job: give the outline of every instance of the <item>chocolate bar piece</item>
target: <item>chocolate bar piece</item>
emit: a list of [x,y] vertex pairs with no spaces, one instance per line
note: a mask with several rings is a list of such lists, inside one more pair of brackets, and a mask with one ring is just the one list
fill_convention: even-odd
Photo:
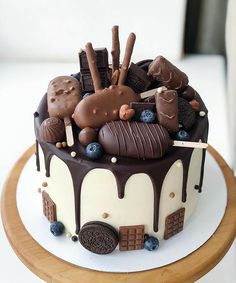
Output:
[[159,123],[168,130],[172,132],[176,132],[179,130],[178,113],[178,96],[176,91],[172,90],[168,90],[160,93],[157,92],[155,95],[156,102],[157,116]]
[[145,109],[152,110],[154,113],[156,109],[155,108],[156,103],[155,105],[155,103],[143,102],[131,102],[130,104],[130,108],[134,109],[135,110],[135,114],[133,118],[133,120],[138,121],[140,121],[140,116],[143,110],[147,110]]
[[181,208],[178,210],[166,217],[165,226],[164,239],[166,240],[183,230],[184,220],[185,212],[185,208]]
[[[94,92],[94,86],[90,71],[85,72],[84,70],[82,74],[81,72],[81,81],[82,91],[85,92]],[[107,70],[105,69],[98,69],[102,85],[103,88],[107,87],[110,85],[109,74]]]
[[[108,53],[106,48],[98,48],[94,49],[96,56],[96,61],[98,69],[100,68],[105,69],[103,68],[108,69]],[[84,50],[79,53],[80,70],[83,74],[84,69],[86,71],[90,70],[89,69],[86,53]]]
[[180,94],[179,92],[179,96],[189,101],[193,100],[195,96],[195,91],[192,87],[188,85]]
[[183,72],[181,71],[175,66],[162,56],[158,56],[149,66],[148,75],[152,77],[154,79],[160,82],[169,89],[173,89],[179,91],[183,90],[188,84],[188,79],[187,75]]
[[192,108],[192,107],[188,101],[180,97],[178,97],[178,115],[179,123],[183,125],[185,127],[183,128],[189,129],[192,127],[196,120],[196,116],[195,112]]
[[151,81],[146,72],[140,67],[133,63],[131,63],[130,68],[129,68],[125,84],[126,85],[132,88],[136,93],[140,93],[146,91],[150,87],[151,83]]
[[119,250],[122,251],[134,250],[143,249],[144,245],[144,225],[135,225],[133,226],[121,226],[119,229]]
[[144,71],[148,72],[148,68],[151,63],[153,60],[149,59],[145,59],[145,60],[140,61],[135,64],[144,70]]

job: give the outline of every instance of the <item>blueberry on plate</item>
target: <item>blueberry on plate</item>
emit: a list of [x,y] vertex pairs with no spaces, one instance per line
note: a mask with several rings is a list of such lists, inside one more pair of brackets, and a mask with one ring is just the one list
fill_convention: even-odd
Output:
[[144,248],[149,251],[152,251],[158,249],[159,245],[159,241],[156,237],[152,236],[149,236],[145,238],[144,241]]
[[91,93],[86,93],[83,95],[83,99],[91,95]]
[[144,110],[141,113],[140,118],[141,122],[146,123],[152,123],[154,122],[156,117],[154,112],[148,109]]
[[176,139],[181,141],[185,141],[189,140],[190,137],[188,133],[184,130],[179,130],[181,131],[177,132],[176,137]]
[[63,223],[59,221],[57,221],[53,222],[50,226],[50,232],[55,236],[61,236],[59,235],[63,234],[65,228]]
[[96,142],[91,142],[93,143],[88,144],[86,148],[86,153],[87,157],[93,160],[100,159],[103,155],[103,149],[101,145],[102,144],[100,144]]

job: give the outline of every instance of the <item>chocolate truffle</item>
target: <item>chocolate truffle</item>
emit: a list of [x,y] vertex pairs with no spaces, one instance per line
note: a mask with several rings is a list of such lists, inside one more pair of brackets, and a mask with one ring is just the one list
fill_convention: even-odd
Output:
[[62,140],[64,138],[65,134],[65,129],[63,121],[56,117],[50,117],[52,118],[48,118],[42,122],[42,123],[39,130],[40,137],[42,141],[51,143],[55,143]]
[[78,136],[79,141],[82,145],[86,146],[92,142],[93,142],[97,141],[97,137],[98,135],[96,130],[90,127],[85,127],[85,128],[81,130]]

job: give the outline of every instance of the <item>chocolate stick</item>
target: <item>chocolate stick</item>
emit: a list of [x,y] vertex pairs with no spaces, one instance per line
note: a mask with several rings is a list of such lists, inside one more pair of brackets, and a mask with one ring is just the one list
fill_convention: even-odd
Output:
[[119,70],[119,63],[120,51],[119,34],[119,27],[117,26],[113,26],[112,29],[112,48],[111,52],[112,58],[112,74],[117,70]]
[[127,74],[130,61],[133,49],[136,38],[135,34],[133,33],[131,33],[128,38],[126,46],[124,58],[122,64],[119,78],[118,85],[124,85],[124,82],[125,84]]
[[85,47],[87,58],[88,63],[91,74],[92,80],[93,80],[94,88],[95,92],[103,89],[102,86],[100,77],[97,66],[96,59],[96,55],[93,48],[92,44],[90,43],[91,42],[87,43]]

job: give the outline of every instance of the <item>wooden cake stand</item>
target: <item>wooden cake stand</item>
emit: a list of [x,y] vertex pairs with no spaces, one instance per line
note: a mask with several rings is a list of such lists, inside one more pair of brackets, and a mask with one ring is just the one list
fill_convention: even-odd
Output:
[[198,279],[212,269],[224,256],[233,242],[236,234],[236,180],[231,170],[221,156],[210,146],[208,148],[209,153],[214,157],[224,176],[228,192],[227,207],[224,216],[218,228],[208,241],[197,250],[181,260],[159,268],[146,271],[130,273],[112,273],[100,272],[79,267],[63,260],[50,253],[39,245],[30,235],[25,228],[19,215],[16,203],[16,194],[17,184],[22,171],[27,161],[35,153],[35,146],[33,145],[27,150],[17,162],[13,168],[5,184],[1,200],[1,210],[3,225],[9,241],[13,249],[22,262],[33,272],[42,279],[48,282],[75,283],[90,283],[94,282],[101,283],[107,283],[122,282],[131,283],[178,282],[192,282]]

